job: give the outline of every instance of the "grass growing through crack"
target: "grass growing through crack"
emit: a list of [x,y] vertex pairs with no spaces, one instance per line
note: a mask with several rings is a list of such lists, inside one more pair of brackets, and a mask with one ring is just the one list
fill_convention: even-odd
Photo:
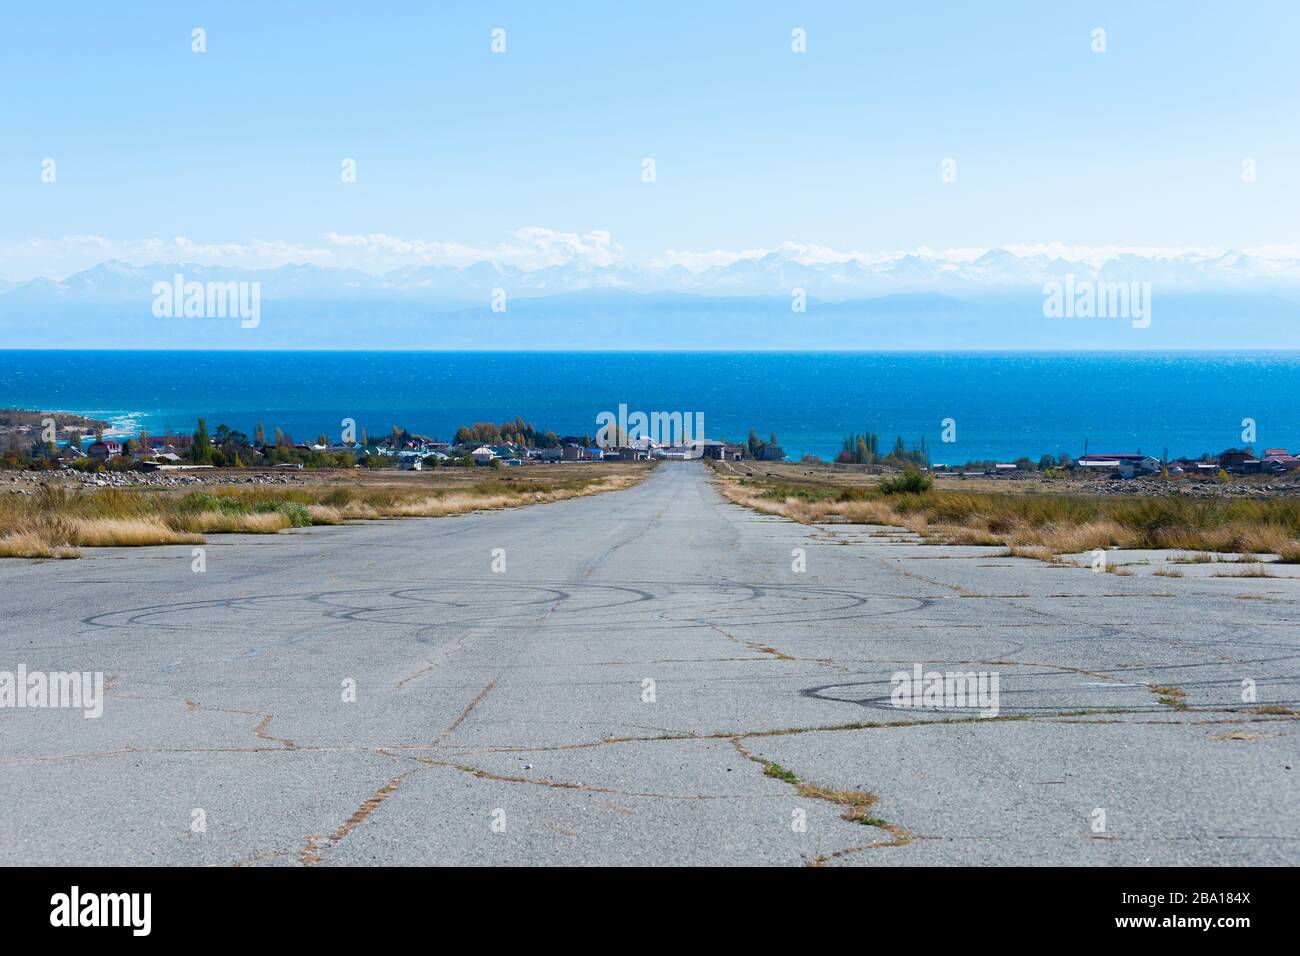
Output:
[[1260,564],[1235,572],[1216,573],[1211,576],[1218,578],[1273,578],[1278,576],[1270,572]]
[[887,822],[869,816],[867,811],[879,800],[876,795],[868,791],[838,790],[803,781],[792,771],[774,762],[753,754],[741,744],[738,738],[732,738],[733,745],[744,757],[762,766],[764,775],[789,784],[802,796],[832,803],[843,808],[841,818],[847,821],[871,826],[888,827]]
[[1183,689],[1173,686],[1152,686],[1150,691],[1158,695],[1158,703],[1179,710],[1186,710],[1189,706],[1186,701],[1186,693]]
[[796,775],[791,771],[773,762],[764,762],[763,771],[766,776],[781,780],[789,784],[799,786],[799,781]]

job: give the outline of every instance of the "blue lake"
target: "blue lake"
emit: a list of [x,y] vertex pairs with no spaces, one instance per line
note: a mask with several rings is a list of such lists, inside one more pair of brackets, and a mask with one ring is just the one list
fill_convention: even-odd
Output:
[[[765,438],[774,431],[788,456],[836,454],[847,432],[874,431],[888,448],[900,434],[910,448],[924,435],[936,462],[1067,453],[1133,451],[1197,455],[1241,444],[1242,419],[1256,420],[1257,446],[1300,446],[1300,353],[898,353],[364,352],[24,351],[0,350],[0,406],[80,412],[110,419],[121,433],[193,431],[197,417],[251,433],[259,421],[302,442],[323,433],[337,439],[343,418],[353,418],[374,437],[395,426],[448,439],[459,425],[521,417],[560,434],[595,433],[597,413],[626,404],[630,410],[703,412],[707,437],[740,440],[753,427]],[[950,417],[956,424],[956,442],[941,444],[942,422]]]

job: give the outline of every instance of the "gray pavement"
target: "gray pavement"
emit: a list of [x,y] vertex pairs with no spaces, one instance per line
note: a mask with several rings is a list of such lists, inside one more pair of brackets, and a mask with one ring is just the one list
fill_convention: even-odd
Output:
[[[1095,865],[1300,863],[1297,719],[1251,709],[1300,708],[1300,578],[1214,577],[1222,568],[1185,564],[1183,577],[1155,576],[1168,556],[1140,556],[1120,575],[997,556],[1000,549],[923,546],[905,533],[851,526],[805,527],[724,502],[701,463],[668,463],[630,490],[510,511],[299,530],[272,537],[215,536],[206,547],[206,572],[194,573],[190,547],[88,550],[79,562],[0,561],[0,671],[104,671],[110,682],[98,720],[71,709],[0,708],[0,864],[259,865],[466,864]],[[997,674],[998,717],[983,720],[969,706],[899,707],[891,704],[891,674],[913,669]],[[844,819],[846,801],[875,795],[865,823]],[[493,571],[494,549],[504,549],[505,570]],[[1243,700],[1243,679],[1253,681],[1255,701]]]

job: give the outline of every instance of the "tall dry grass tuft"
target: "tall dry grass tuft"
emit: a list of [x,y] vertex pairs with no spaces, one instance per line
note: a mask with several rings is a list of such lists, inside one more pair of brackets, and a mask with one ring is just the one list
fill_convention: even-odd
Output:
[[1039,543],[1056,554],[1072,554],[1099,549],[1104,550],[1112,546],[1124,547],[1133,537],[1114,520],[1097,520],[1074,526],[1051,525],[1038,531]]
[[339,509],[328,505],[320,505],[314,504],[308,506],[308,511],[313,525],[337,525],[342,524],[344,519]]
[[171,544],[185,544],[204,543],[202,535],[174,530],[159,518],[102,518],[98,519],[78,518],[74,520],[76,544],[93,547],[132,547]]
[[0,557],[53,558],[76,558],[81,556],[78,548],[65,545],[55,545],[35,532],[27,531],[8,534],[0,536]]
[[284,515],[277,512],[260,512],[250,513],[204,511],[195,513],[176,515],[170,519],[179,531],[196,533],[200,535],[206,533],[236,533],[265,534],[276,533],[290,526],[290,520]]

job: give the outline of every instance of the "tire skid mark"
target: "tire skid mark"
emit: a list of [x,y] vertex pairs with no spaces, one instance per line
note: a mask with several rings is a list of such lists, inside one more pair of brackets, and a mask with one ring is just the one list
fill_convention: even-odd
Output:
[[[822,620],[849,620],[898,614],[925,607],[934,599],[892,594],[862,594],[852,589],[799,585],[757,586],[734,582],[664,581],[647,585],[583,582],[556,584],[531,582],[509,585],[510,619],[500,618],[502,602],[493,595],[505,585],[486,585],[481,581],[448,580],[429,584],[249,595],[100,612],[81,621],[88,628],[126,629],[141,628],[165,632],[238,634],[247,629],[243,617],[270,609],[320,624],[359,623],[408,625],[423,612],[454,613],[464,619],[451,622],[469,625],[490,606],[497,615],[496,627],[527,627],[531,610],[544,607],[547,615],[561,615],[577,630],[599,630],[609,627],[610,615],[626,613],[633,605],[663,605],[672,613],[707,607],[712,620],[736,628],[755,625],[755,616],[741,613],[764,603],[771,605],[756,616],[764,624],[805,620],[811,611]],[[704,627],[708,624],[697,618],[664,620],[667,627]],[[461,585],[473,586],[482,596],[473,600],[463,599]],[[812,601],[815,607],[793,606]]]

